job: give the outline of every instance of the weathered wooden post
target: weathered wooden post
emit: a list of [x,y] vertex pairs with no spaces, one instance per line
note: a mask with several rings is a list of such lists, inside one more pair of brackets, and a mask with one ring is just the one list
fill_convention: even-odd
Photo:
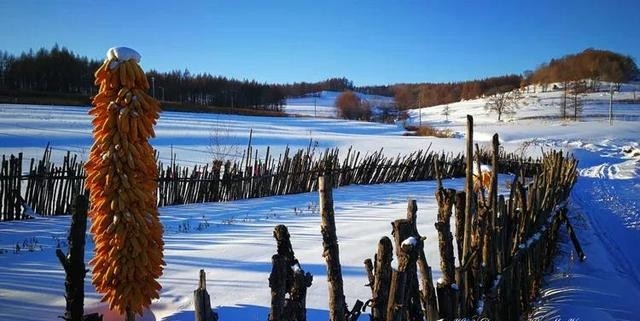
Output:
[[[465,173],[466,178],[465,183],[465,209],[462,260],[462,267],[468,266],[471,254],[472,220],[474,213],[473,168],[474,157],[473,146],[473,117],[467,114],[467,126],[466,149],[465,157],[466,163]],[[460,284],[461,294],[461,314],[465,316],[470,300],[470,273],[468,269],[463,268],[461,272]]]
[[278,254],[272,255],[272,270],[269,279],[269,286],[271,290],[271,308],[268,319],[270,321],[286,321],[284,310],[285,308],[286,280],[287,282],[286,273],[286,269],[289,268],[286,263],[286,258]]
[[194,305],[195,321],[218,321],[218,315],[211,308],[210,297],[206,289],[206,276],[205,272],[202,268],[199,273],[199,283],[198,287],[194,292]]
[[466,170],[465,193],[466,197],[465,204],[465,213],[463,247],[463,266],[466,262],[466,256],[469,255],[471,243],[471,227],[473,204],[473,159],[474,155],[473,150],[473,118],[471,115],[467,115],[466,160]]
[[[84,308],[84,280],[86,273],[84,260],[87,220],[88,202],[87,197],[83,195],[78,195],[75,199],[71,221],[71,225],[68,237],[69,252],[66,257],[59,247],[55,253],[63,267],[65,272],[65,296],[66,304],[65,315],[61,318],[68,321],[79,321],[83,320]],[[93,320],[101,320],[102,316],[92,315]]]
[[365,286],[369,286],[371,290],[373,296],[374,285],[375,279],[373,261],[369,258],[368,258],[364,260],[365,269],[367,273],[368,284]]
[[343,282],[339,254],[339,250],[336,232],[332,192],[332,180],[330,175],[319,177],[319,197],[321,216],[321,232],[323,239],[323,257],[326,259],[329,296],[329,321],[345,321],[345,317],[346,305],[343,288]]
[[399,230],[394,230],[394,235],[398,241],[398,247],[406,246],[408,249],[407,244],[404,244],[407,240],[412,241],[410,245],[410,265],[406,268],[407,276],[406,301],[407,309],[406,313],[408,320],[423,320],[423,315],[421,293],[419,287],[419,280],[417,270],[417,263],[419,258],[419,254],[422,247],[422,239],[417,230],[417,202],[413,199],[409,199],[407,206],[406,220],[397,220],[396,223],[403,222],[398,225],[407,225],[408,229],[398,226]]
[[560,210],[560,217],[561,221],[565,223],[566,227],[579,259],[582,263],[586,258],[586,256],[579,242],[575,232],[566,214],[567,211],[565,207]]
[[[413,233],[418,242],[416,250],[417,250],[417,264],[420,275],[420,284],[422,288],[422,292],[420,294],[420,301],[422,302],[424,313],[428,320],[438,320],[438,312],[435,289],[433,285],[432,270],[427,262],[424,250],[424,243],[425,237],[421,237],[417,230],[417,202],[413,199],[408,200],[407,217],[411,225],[414,230]],[[435,174],[439,177],[439,174]]]
[[406,229],[411,227],[407,224],[397,224],[407,222],[406,218],[401,220],[396,220],[393,225],[396,242],[396,255],[398,258],[398,270],[393,270],[389,301],[387,307],[387,321],[396,321],[422,319],[422,315],[417,315],[413,308],[415,304],[412,300],[411,286],[412,278],[415,278],[416,271],[415,270],[417,255],[416,249],[418,241],[415,237],[411,236],[402,241],[398,242],[399,236],[406,235]]
[[459,266],[462,266],[463,256],[464,231],[465,217],[465,206],[466,196],[465,192],[457,192],[455,196],[455,235],[456,241]]
[[386,312],[388,303],[392,274],[391,262],[393,257],[391,240],[386,236],[381,238],[378,244],[378,249],[375,258],[375,271],[371,312],[372,320],[375,321],[386,321]]
[[440,263],[443,274],[442,279],[438,281],[436,289],[438,295],[439,309],[440,317],[449,320],[455,317],[457,306],[457,291],[454,285],[456,283],[455,270],[455,262],[453,244],[453,236],[450,230],[450,221],[456,191],[452,189],[439,189],[436,193],[436,197],[438,204],[438,221],[435,225],[438,232],[438,240],[441,258]]
[[[310,273],[306,273],[301,267],[299,262],[296,258],[292,247],[288,230],[285,225],[277,225],[274,229],[273,235],[277,243],[277,255],[284,261],[283,265],[285,266],[284,272],[280,271],[280,266],[274,268],[275,273],[285,273],[282,275],[272,277],[279,277],[283,279],[285,283],[285,294],[289,293],[290,297],[284,301],[283,319],[290,321],[306,321],[306,298],[307,288],[311,286],[313,277]],[[274,284],[278,289],[276,292],[277,296],[275,302],[277,303],[281,302],[279,291],[280,284]],[[277,264],[281,264],[278,260]]]

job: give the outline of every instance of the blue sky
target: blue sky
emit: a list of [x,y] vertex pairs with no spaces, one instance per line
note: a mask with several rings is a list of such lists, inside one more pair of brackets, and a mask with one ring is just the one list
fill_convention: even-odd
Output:
[[102,59],[108,47],[124,45],[137,49],[143,56],[143,68],[164,71],[187,68],[193,73],[202,72],[264,82],[318,81],[329,77],[343,76],[353,80],[356,85],[388,84],[402,82],[434,82],[466,80],[510,73],[520,73],[552,58],[581,51],[589,47],[613,50],[640,59],[640,0],[477,0],[313,1],[215,1],[110,1],[0,0],[0,49],[16,54],[31,48],[49,47],[57,43],[82,55]]

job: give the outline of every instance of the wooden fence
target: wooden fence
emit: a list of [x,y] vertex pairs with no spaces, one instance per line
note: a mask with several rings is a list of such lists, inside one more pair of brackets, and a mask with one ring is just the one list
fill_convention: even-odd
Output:
[[[299,150],[293,154],[288,147],[277,160],[268,154],[264,159],[255,159],[249,165],[237,163],[215,163],[211,166],[207,165],[190,168],[175,165],[164,168],[160,163],[158,200],[159,206],[176,204],[224,201],[308,192],[317,190],[317,179],[323,173],[329,171],[335,176],[337,186],[357,184],[369,184],[403,182],[434,179],[434,173],[430,164],[436,159],[447,165],[444,171],[446,177],[459,177],[463,172],[463,158],[459,155],[446,155],[422,150],[404,156],[390,157],[384,156],[383,150],[363,155],[350,149],[342,161],[338,159],[339,152],[338,148],[326,150],[315,157],[313,150]],[[324,168],[330,163],[331,168]]]
[[[178,165],[173,162],[169,166],[158,161],[158,206],[208,202],[217,202],[316,191],[318,178],[323,172],[331,172],[337,186],[360,184],[392,183],[435,179],[432,163],[436,159],[441,165],[441,177],[463,177],[465,172],[465,158],[461,155],[438,153],[428,149],[394,157],[385,156],[382,149],[376,152],[363,154],[350,148],[342,160],[338,159],[340,153],[337,147],[320,152],[312,148],[293,151],[288,148],[277,158],[270,153],[268,148],[264,158],[259,158],[249,145],[241,161],[223,163],[217,160],[207,165],[188,167]],[[77,155],[66,152],[60,167],[51,161],[51,148],[46,147],[41,160],[31,159],[28,171],[23,171],[23,159],[21,154],[2,157],[2,166],[0,170],[0,221],[25,219],[32,216],[32,212],[41,215],[53,215],[70,214],[72,200],[78,195],[86,193],[84,189],[85,176],[83,163]],[[531,176],[540,171],[540,160],[525,160],[514,154],[501,153],[500,164],[501,172],[520,173],[524,176]],[[488,153],[482,148],[478,156],[481,161],[486,161]],[[327,170],[325,164],[331,164]]]
[[[467,192],[443,188],[440,177],[436,175],[438,187],[435,194],[438,205],[436,228],[438,235],[427,238],[420,235],[417,229],[417,206],[415,200],[409,200],[406,217],[391,222],[393,241],[385,236],[380,239],[374,259],[364,261],[372,297],[364,303],[358,299],[350,309],[344,298],[330,184],[320,188],[322,222],[321,231],[324,246],[323,255],[327,261],[330,321],[355,321],[364,310],[369,309],[372,321],[461,320],[521,320],[530,310],[532,301],[538,296],[543,275],[551,263],[555,253],[558,231],[562,224],[566,224],[580,261],[586,258],[566,217],[564,204],[577,177],[577,161],[555,151],[545,154],[534,177],[515,176],[508,194],[499,195],[497,177],[499,163],[498,140],[494,135],[493,176],[492,183],[479,189],[467,188],[473,206],[466,206]],[[440,270],[443,276],[434,283],[431,267],[427,262],[424,250],[426,242],[436,242],[440,252]],[[287,287],[283,285],[271,307],[270,320],[307,320],[302,317],[293,318],[280,317]],[[270,283],[273,295],[274,284],[289,284],[279,271],[275,258]],[[437,174],[440,164],[436,159],[433,168]],[[395,250],[397,269],[391,266]],[[278,254],[282,247],[278,241]],[[452,216],[455,229],[452,233]],[[320,182],[328,181],[321,176]]]
[[[446,166],[443,173],[447,177],[459,177],[463,172],[463,156],[421,150],[404,156],[386,157],[381,150],[365,155],[349,149],[342,162],[338,158],[339,152],[337,148],[318,152],[311,148],[299,150],[293,153],[288,147],[277,159],[268,152],[263,159],[248,157],[240,161],[224,163],[217,161],[210,165],[187,167],[172,164],[168,166],[158,162],[158,206],[194,203],[229,201],[242,199],[316,191],[319,173],[330,171],[337,179],[337,185],[390,183],[433,179],[434,173],[430,164],[436,159]],[[31,217],[34,212],[40,215],[52,215],[71,214],[71,202],[77,195],[85,193],[84,185],[85,175],[83,165],[78,156],[67,152],[60,167],[51,162],[51,149],[47,146],[40,160],[31,159],[28,171],[23,172],[23,155],[3,157],[0,173],[0,221],[25,219]],[[326,164],[331,164],[331,169],[325,169]]]
[[73,155],[69,152],[63,157],[62,166],[57,166],[51,162],[51,149],[47,146],[41,159],[38,160],[31,158],[28,172],[23,173],[23,156],[21,152],[16,156],[2,157],[2,167],[0,173],[0,221],[24,219],[30,217],[33,212],[43,215],[51,215],[70,214],[72,201],[76,196],[84,193],[84,174],[83,163],[79,161],[77,155]]
[[[517,166],[520,172],[535,171],[534,177],[517,176],[511,181],[509,194],[498,194],[498,174],[501,166],[498,136],[494,134],[491,158],[493,169],[490,185],[473,188],[472,158],[480,159],[484,156],[478,147],[473,155],[473,120],[469,117],[466,165],[458,165],[462,160],[459,155],[452,161],[443,155],[419,152],[405,157],[385,158],[380,152],[363,158],[347,156],[342,162],[338,162],[338,150],[328,150],[316,160],[300,151],[288,158],[288,149],[276,164],[268,156],[263,163],[255,162],[246,181],[236,190],[225,185],[225,191],[217,194],[238,197],[258,197],[265,187],[259,183],[254,184],[257,174],[265,168],[278,170],[267,181],[273,193],[285,194],[316,187],[303,179],[298,182],[292,178],[277,180],[278,174],[286,177],[308,175],[309,180],[317,177],[321,217],[320,231],[323,241],[322,255],[326,261],[329,303],[329,321],[357,321],[362,312],[370,308],[372,321],[467,320],[517,320],[525,318],[539,292],[543,275],[551,263],[555,252],[559,228],[565,223],[580,260],[586,259],[574,231],[567,219],[565,203],[577,178],[577,161],[555,151],[545,153],[539,163],[528,162],[535,165]],[[437,180],[436,198],[438,207],[436,227],[442,277],[434,284],[431,267],[427,262],[424,249],[427,238],[420,235],[417,229],[418,212],[416,200],[409,200],[406,216],[392,222],[393,243],[386,235],[379,240],[375,257],[364,261],[372,297],[364,302],[356,299],[351,309],[345,300],[333,201],[332,190],[334,185],[359,183],[363,184],[415,178],[411,175],[427,178],[431,177]],[[269,279],[272,299],[268,321],[306,321],[306,294],[313,281],[312,275],[305,272],[295,256],[287,228],[280,224],[274,231],[278,251],[272,258],[272,269]],[[218,315],[211,309],[210,298],[206,290],[204,271],[200,270],[199,288],[194,292],[194,312],[198,321],[218,321]],[[444,188],[441,179],[463,170],[466,174],[465,192]],[[234,173],[234,165],[226,164],[222,173]],[[394,248],[398,263],[395,269],[391,264]],[[3,159],[3,173],[10,173],[10,166]],[[225,177],[221,172],[213,170],[211,175]],[[69,160],[67,168],[74,168],[75,162]],[[450,226],[454,217],[455,235]],[[207,180],[196,176],[195,182]],[[170,193],[179,194],[176,186]]]

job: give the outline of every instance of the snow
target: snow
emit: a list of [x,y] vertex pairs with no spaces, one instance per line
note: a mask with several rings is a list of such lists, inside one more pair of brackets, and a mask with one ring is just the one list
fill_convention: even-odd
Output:
[[483,299],[479,299],[477,303],[476,314],[481,316],[484,310],[484,301]]
[[[493,169],[492,169],[493,167],[489,165],[483,164],[481,164],[480,167],[480,172],[485,173],[491,173]],[[472,168],[473,174],[477,176],[479,174],[478,171],[478,166],[477,162],[474,162],[473,169]]]
[[[357,151],[370,152],[383,148],[388,155],[411,152],[432,144],[432,150],[458,153],[464,150],[466,113],[474,115],[474,138],[483,146],[489,146],[493,133],[499,133],[501,146],[507,150],[535,156],[551,148],[571,152],[579,161],[579,178],[568,202],[570,220],[589,260],[579,263],[564,228],[560,230],[560,254],[554,261],[552,273],[546,277],[540,298],[531,316],[542,319],[635,320],[640,312],[640,253],[636,247],[640,240],[640,105],[614,102],[614,126],[608,126],[608,94],[595,93],[585,96],[584,117],[578,122],[560,120],[552,103],[559,98],[560,92],[527,94],[521,108],[501,122],[484,110],[484,98],[449,104],[449,121],[443,121],[442,106],[412,111],[409,123],[417,123],[421,112],[423,122],[436,127],[452,129],[458,135],[448,139],[403,136],[401,126],[304,117],[256,117],[168,112],[162,114],[152,144],[159,150],[161,160],[168,162],[172,151],[178,154],[177,162],[187,165],[208,163],[216,152],[211,148],[240,146],[240,157],[253,128],[252,143],[263,157],[268,145],[276,156],[286,147],[305,148],[311,143],[319,148],[354,146]],[[317,209],[317,193],[309,193],[232,202],[162,207],[161,218],[166,230],[166,271],[160,282],[163,287],[160,300],[154,302],[143,320],[193,320],[192,292],[197,286],[199,268],[207,271],[212,302],[223,320],[265,320],[268,313],[270,259],[276,248],[271,229],[278,224],[288,225],[294,250],[302,268],[314,275],[314,282],[308,293],[309,321],[328,319],[326,274]],[[36,320],[51,319],[62,314],[64,307],[63,287],[64,275],[54,255],[56,246],[65,242],[70,217],[46,217],[26,222],[0,222],[0,314],[0,320]],[[437,209],[434,197],[435,181],[411,183],[344,187],[334,191],[336,220],[347,303],[352,304],[356,299],[367,300],[371,295],[362,261],[373,256],[379,238],[391,232],[389,221],[405,216],[407,197],[418,200],[418,230],[429,240],[434,240]],[[56,162],[68,149],[86,158],[91,142],[88,108],[48,106],[0,105],[0,154],[24,152],[27,158],[41,155],[44,146],[51,141]],[[317,97],[305,97],[288,100],[286,109],[313,112],[313,102],[335,112],[335,94],[324,92]],[[87,277],[87,312],[106,311]],[[425,246],[426,258],[431,266],[439,266],[437,243],[426,241]],[[443,181],[446,187],[462,189],[462,179]],[[631,99],[631,93],[624,88],[614,99]],[[224,157],[238,157],[237,151],[225,149]],[[93,246],[89,240],[86,255],[88,261]],[[436,268],[433,279],[439,280],[442,274]],[[116,316],[107,313],[105,320],[117,320]],[[513,180],[501,175],[501,182]],[[14,254],[17,242],[22,249]]]
[[[177,163],[185,165],[203,164],[210,163],[214,156],[226,159],[241,158],[249,139],[250,132],[252,129],[252,147],[259,152],[258,157],[264,157],[269,146],[271,155],[279,155],[288,146],[293,149],[309,147],[310,143],[320,150],[337,146],[345,153],[350,145],[356,150],[364,152],[378,150],[383,147],[386,154],[393,156],[423,149],[436,139],[402,136],[404,129],[399,126],[331,119],[296,118],[290,117],[257,117],[195,113],[163,112],[155,129],[157,137],[150,141],[159,152],[161,162],[169,163],[172,150],[177,156]],[[73,107],[0,104],[0,154],[16,154],[23,151],[25,158],[41,157],[44,146],[50,142],[54,150],[53,161],[60,162],[65,150],[69,150],[85,160],[92,142],[90,117],[87,115],[88,107]],[[451,151],[458,151],[456,145]]]
[[113,47],[108,50],[106,55],[108,60],[115,60],[120,61],[135,60],[139,64],[142,56],[135,50],[131,48],[125,47]]
[[[301,97],[288,98],[283,108],[285,112],[292,115],[313,117],[334,118],[338,116],[335,101],[342,92],[328,91],[322,91],[317,93],[311,93]],[[356,92],[356,95],[362,100],[368,101],[373,107],[393,103],[393,98],[389,97],[374,95],[370,95]]]
[[416,247],[418,243],[417,239],[414,237],[410,237],[406,239],[401,243],[402,248],[403,247]]
[[[313,286],[309,288],[307,300],[308,308],[312,311],[310,320],[328,319],[326,267],[322,254],[322,240],[319,213],[311,211],[301,213],[293,208],[307,208],[307,204],[318,204],[317,192],[232,202],[177,206],[160,208],[160,216],[165,229],[165,257],[167,265],[160,281],[163,287],[160,300],[154,302],[144,320],[193,320],[192,292],[197,286],[199,269],[205,269],[208,279],[207,286],[214,307],[220,314],[221,320],[263,320],[267,318],[270,297],[268,278],[271,268],[271,257],[276,251],[276,243],[272,236],[274,225],[287,224],[295,254],[304,270],[314,275]],[[429,182],[343,187],[334,191],[334,201],[346,300],[351,305],[358,299],[369,299],[371,289],[365,286],[367,278],[362,262],[366,258],[373,258],[380,236],[391,236],[390,222],[406,215],[406,197],[415,197],[418,204],[418,230],[427,235],[435,235],[436,207],[435,194],[436,182]],[[41,247],[32,252],[25,250],[17,254],[10,252],[0,255],[0,288],[12,290],[0,298],[0,320],[42,320],[62,313],[64,306],[64,275],[54,254],[58,238],[65,241],[70,217],[62,216],[27,222],[5,222],[0,225],[0,248],[10,250],[18,243],[35,238]],[[87,276],[85,289],[87,296],[85,306],[88,312],[105,311]],[[433,266],[439,266],[439,252],[436,245],[425,249],[427,262]],[[462,188],[463,180],[444,180],[445,187]],[[91,259],[93,245],[89,237],[86,252],[86,259]],[[117,320],[116,316],[107,315],[105,320]],[[440,271],[434,271],[434,277],[440,277]]]

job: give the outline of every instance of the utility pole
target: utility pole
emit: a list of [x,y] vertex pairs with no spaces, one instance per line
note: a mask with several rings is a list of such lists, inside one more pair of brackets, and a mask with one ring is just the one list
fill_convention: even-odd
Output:
[[156,98],[155,91],[155,77],[153,76],[151,77],[152,83],[152,95],[154,99]]
[[318,97],[314,96],[314,117],[317,118],[317,98]]
[[165,101],[165,88],[160,86],[158,88],[162,90],[162,101]]
[[609,109],[609,125],[612,126],[613,124],[613,112],[612,107],[613,93],[613,89],[612,82],[610,82],[610,88],[609,93],[610,91]]
[[422,127],[422,114],[421,110],[422,102],[422,98],[419,93],[418,105],[419,117],[419,127]]

